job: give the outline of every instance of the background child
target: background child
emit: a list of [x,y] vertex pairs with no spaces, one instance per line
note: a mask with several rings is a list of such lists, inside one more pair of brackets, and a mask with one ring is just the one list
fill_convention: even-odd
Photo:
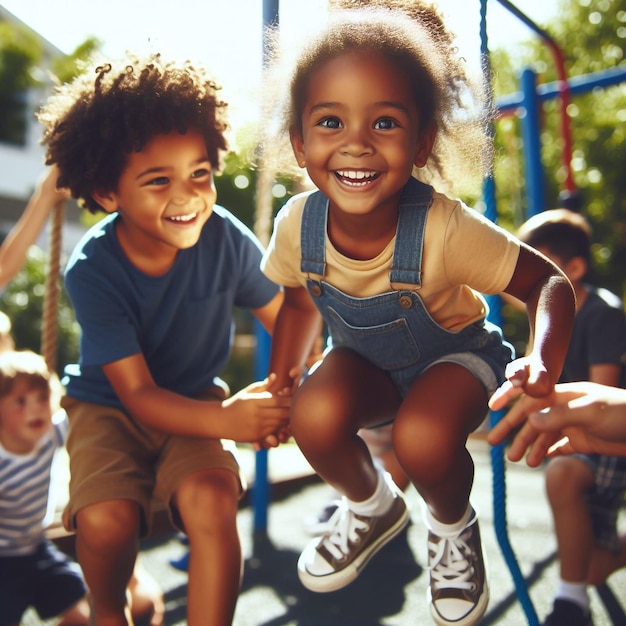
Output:
[[[485,418],[489,396],[501,385],[496,398],[509,398],[522,391],[537,396],[549,394],[560,373],[575,313],[572,287],[556,266],[472,210],[412,177],[414,167],[427,181],[440,181],[488,163],[481,158],[490,145],[481,113],[473,110],[472,89],[449,33],[436,10],[427,4],[394,2],[345,2],[351,8],[331,14],[322,32],[307,38],[293,68],[280,76],[291,76],[284,117],[298,165],[304,168],[320,192],[297,196],[280,211],[263,265],[266,275],[285,287],[285,299],[276,323],[270,367],[280,387],[287,383],[287,370],[304,362],[322,314],[332,336],[333,348],[294,394],[291,415],[292,433],[313,468],[344,497],[331,530],[305,547],[298,564],[299,577],[307,587],[318,592],[339,589],[354,579],[373,555],[406,525],[409,516],[399,491],[376,468],[357,430],[392,421],[395,455],[426,503],[431,613],[438,624],[476,624],[489,603],[477,515],[469,503],[474,467],[466,446],[467,437]],[[513,361],[498,329],[484,319],[488,309],[480,293],[498,293],[505,290],[526,302],[535,340],[529,356]]]
[[238,594],[243,561],[235,519],[242,487],[238,464],[226,439],[251,442],[265,439],[287,424],[290,399],[272,397],[262,384],[252,385],[227,400],[225,386],[217,376],[229,357],[233,321],[232,306],[248,307],[270,331],[283,294],[260,272],[261,246],[251,232],[229,212],[217,205],[213,179],[226,145],[225,103],[218,98],[218,86],[202,67],[128,54],[124,59],[96,64],[71,83],[60,87],[40,111],[48,162],[59,165],[59,184],[66,187],[92,211],[103,210],[110,214],[87,233],[68,262],[64,280],[82,330],[80,364],[66,367],[67,409],[69,415],[70,501],[64,517],[68,528],[77,530],[77,554],[91,593],[96,624],[127,624],[125,589],[133,568],[140,536],[148,532],[153,493],[168,505],[174,523],[190,537],[187,624],[231,624]]
[[64,445],[68,427],[65,412],[59,411],[60,387],[55,375],[49,372],[43,357],[32,352],[8,350],[0,355],[0,625],[17,626],[29,607],[36,609],[41,620],[60,617],[58,624],[78,626],[89,624],[89,607],[82,575],[78,566],[46,539],[45,532],[54,511],[54,500],[49,498],[52,462],[56,450]]
[[[545,621],[546,626],[573,626],[591,624],[590,607],[586,584],[599,584],[614,570],[626,564],[626,535],[620,539],[617,530],[617,517],[626,492],[626,459],[612,456],[576,454],[555,459],[549,463],[545,471],[547,492],[553,516],[560,564],[560,585],[556,592],[553,611]],[[605,289],[592,286],[586,282],[591,260],[591,227],[581,214],[565,209],[543,211],[526,221],[517,232],[520,239],[543,253],[563,270],[572,283],[576,296],[576,315],[560,382],[589,381],[606,385],[623,387],[626,370],[626,320],[620,298]]]

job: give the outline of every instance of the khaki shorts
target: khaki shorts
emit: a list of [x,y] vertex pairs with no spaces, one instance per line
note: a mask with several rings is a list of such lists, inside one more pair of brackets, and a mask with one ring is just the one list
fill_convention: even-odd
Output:
[[128,499],[137,503],[142,511],[140,536],[149,535],[153,497],[167,505],[171,522],[181,530],[181,522],[173,503],[173,496],[183,480],[193,473],[204,470],[225,469],[235,474],[239,480],[241,494],[245,486],[236,457],[236,447],[232,441],[168,435],[136,422],[124,412],[116,408],[82,401],[65,396],[63,406],[67,412],[70,426],[67,446],[70,462],[69,502],[63,514],[63,521],[67,530],[76,531],[76,513],[84,507],[108,500]]

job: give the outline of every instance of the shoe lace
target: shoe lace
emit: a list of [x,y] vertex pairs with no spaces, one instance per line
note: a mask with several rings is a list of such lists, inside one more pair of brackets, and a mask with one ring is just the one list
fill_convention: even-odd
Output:
[[428,541],[429,550],[434,553],[430,560],[429,568],[434,587],[454,588],[471,590],[474,584],[471,579],[473,574],[472,551],[467,542],[472,533],[472,525],[475,520],[475,514],[463,530],[449,536],[439,536],[439,541]]
[[329,529],[320,542],[329,552],[335,559],[340,560],[349,554],[349,544],[358,542],[360,538],[358,531],[368,531],[369,525],[363,520],[358,518],[349,508],[346,499],[342,498],[336,511],[328,521]]

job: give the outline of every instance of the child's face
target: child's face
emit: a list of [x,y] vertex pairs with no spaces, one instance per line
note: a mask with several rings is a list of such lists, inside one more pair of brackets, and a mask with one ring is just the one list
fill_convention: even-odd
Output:
[[378,209],[396,208],[401,190],[411,175],[414,164],[423,167],[430,152],[436,134],[433,130],[420,133],[420,116],[405,74],[381,55],[349,52],[330,61],[316,70],[310,78],[302,120],[302,135],[292,134],[292,143],[299,166],[305,167],[314,184],[342,211],[363,215]]
[[38,386],[34,386],[25,379],[18,377],[15,381],[11,393],[0,399],[0,441],[5,449],[16,454],[24,454],[32,451],[37,441],[48,431],[51,426],[52,415],[51,398],[49,389]]
[[141,152],[132,153],[118,183],[118,190],[110,193],[94,193],[94,198],[109,212],[118,211],[121,217],[117,224],[117,234],[120,244],[130,261],[146,273],[157,275],[166,271],[174,260],[178,251],[196,245],[202,229],[211,215],[216,199],[212,170],[202,136],[193,130],[183,135],[175,132],[165,135],[157,135],[149,141]]

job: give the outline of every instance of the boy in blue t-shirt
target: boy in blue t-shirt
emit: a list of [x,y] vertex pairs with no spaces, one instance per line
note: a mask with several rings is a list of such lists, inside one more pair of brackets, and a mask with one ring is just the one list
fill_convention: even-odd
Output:
[[259,270],[262,248],[252,233],[228,211],[217,205],[213,178],[226,146],[224,112],[226,104],[217,97],[218,87],[202,67],[164,62],[157,54],[144,59],[131,54],[117,62],[99,64],[53,94],[40,112],[48,163],[59,166],[59,187],[66,187],[93,212],[103,210],[110,215],[87,232],[68,262],[64,278],[82,331],[79,363],[66,368],[64,382],[68,391],[64,404],[69,416],[70,498],[64,517],[67,528],[77,531],[77,554],[90,590],[96,624],[128,624],[125,592],[137,553],[139,538],[148,532],[153,493],[168,505],[173,522],[187,533],[191,546],[187,624],[231,624],[239,590],[242,562],[236,517],[242,486],[238,464],[225,440],[270,443],[288,422],[289,398],[269,395],[264,382],[251,385],[230,398],[218,376],[230,354],[233,306],[249,308],[270,332],[283,295]]

